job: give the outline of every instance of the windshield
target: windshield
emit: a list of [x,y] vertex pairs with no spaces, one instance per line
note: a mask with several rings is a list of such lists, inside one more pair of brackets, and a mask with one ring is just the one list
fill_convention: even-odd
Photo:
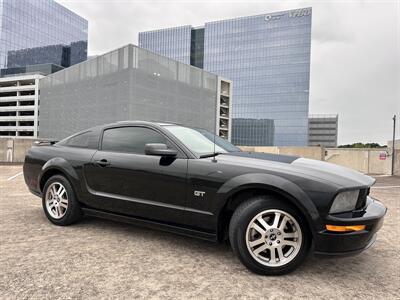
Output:
[[[164,127],[175,136],[188,148],[193,152],[198,155],[208,154],[216,152],[224,153],[229,152],[232,152],[222,147],[216,142],[215,147],[215,152],[214,149],[214,143],[208,138],[198,131],[194,129],[186,127],[173,125],[168,125]],[[236,148],[231,143],[227,142],[230,146]],[[209,133],[211,136],[213,135]]]
[[203,135],[208,139],[213,142],[215,140],[216,145],[217,145],[224,149],[228,152],[241,152],[241,150],[237,147],[232,144],[227,140],[208,131],[203,129],[198,128],[194,128],[195,130],[199,132]]

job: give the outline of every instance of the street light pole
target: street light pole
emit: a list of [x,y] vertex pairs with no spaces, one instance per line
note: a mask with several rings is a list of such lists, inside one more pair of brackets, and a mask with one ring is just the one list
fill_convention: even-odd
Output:
[[393,177],[394,173],[394,167],[396,155],[395,154],[395,138],[396,122],[396,115],[394,115],[392,119],[393,119],[393,131],[392,148],[392,163],[391,174]]

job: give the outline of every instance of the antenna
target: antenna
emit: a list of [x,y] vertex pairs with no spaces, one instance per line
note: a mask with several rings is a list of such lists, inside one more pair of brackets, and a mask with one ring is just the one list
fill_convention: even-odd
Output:
[[216,133],[215,131],[213,138],[213,144],[214,142],[213,149],[214,147],[213,152],[214,154],[212,162],[217,162],[216,157],[216,143],[215,145],[216,139]]

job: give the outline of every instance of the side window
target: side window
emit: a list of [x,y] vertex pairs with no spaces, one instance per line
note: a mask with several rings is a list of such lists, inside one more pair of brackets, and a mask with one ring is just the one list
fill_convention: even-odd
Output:
[[139,154],[145,154],[145,145],[149,143],[163,143],[168,145],[169,143],[167,139],[159,133],[151,129],[142,127],[122,127],[118,128],[114,128],[105,130],[103,135],[102,146],[102,150],[108,151],[123,152]]
[[72,137],[70,138],[66,141],[65,145],[73,147],[88,148],[92,148],[90,144],[92,133],[91,131],[88,131]]

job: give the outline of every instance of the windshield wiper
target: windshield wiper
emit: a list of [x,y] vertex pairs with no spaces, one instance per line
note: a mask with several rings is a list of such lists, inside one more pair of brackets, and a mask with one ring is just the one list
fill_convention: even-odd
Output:
[[211,153],[200,155],[199,159],[200,158],[207,158],[216,156],[223,153],[219,152],[213,152],[215,153]]

